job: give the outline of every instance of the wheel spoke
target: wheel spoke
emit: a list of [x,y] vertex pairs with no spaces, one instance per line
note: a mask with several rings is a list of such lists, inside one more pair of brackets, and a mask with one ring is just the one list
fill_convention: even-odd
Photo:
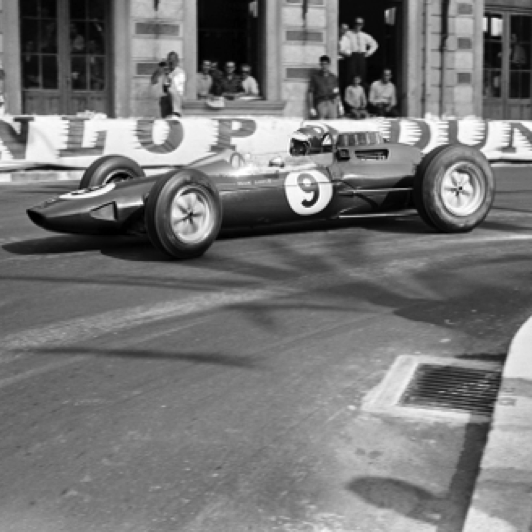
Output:
[[193,218],[190,221],[190,225],[193,233],[197,233],[201,227],[201,221]]
[[197,202],[196,206],[193,213],[192,214],[193,217],[202,217],[204,216],[206,212],[206,208],[204,204],[201,202]]
[[189,200],[189,208],[191,211],[195,210],[195,208],[198,202],[198,197],[196,193],[192,192],[193,193],[188,194]]
[[461,185],[463,186],[470,183],[470,176],[468,173],[464,172],[465,173],[461,173],[462,180],[461,181]]
[[457,171],[453,171],[450,175],[450,176],[452,183],[456,186],[460,184],[459,178],[459,174]]
[[472,196],[474,193],[474,189],[471,183],[467,183],[463,185],[462,193],[467,196]]
[[175,207],[176,206],[184,213],[188,212],[188,206],[185,197],[181,196],[178,196],[174,202]]

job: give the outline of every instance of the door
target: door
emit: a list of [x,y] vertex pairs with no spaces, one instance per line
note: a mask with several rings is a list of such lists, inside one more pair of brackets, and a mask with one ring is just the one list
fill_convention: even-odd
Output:
[[109,113],[109,3],[104,0],[20,0],[22,102],[24,114],[51,114],[74,115],[79,112],[88,111]]
[[500,13],[488,12],[484,14],[484,58],[483,71],[484,75],[483,90],[483,97],[484,117],[494,119],[505,119],[528,120],[532,118],[532,96],[531,63],[530,58],[532,50],[532,15],[528,14]]

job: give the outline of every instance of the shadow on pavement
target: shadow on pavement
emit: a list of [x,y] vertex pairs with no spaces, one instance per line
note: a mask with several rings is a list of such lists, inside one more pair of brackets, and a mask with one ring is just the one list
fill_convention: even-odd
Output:
[[[59,347],[34,349],[32,352],[45,355],[66,355],[73,356],[84,355],[102,357],[132,359],[142,359],[165,360],[181,361],[190,362],[196,364],[204,364],[228,366],[236,367],[246,369],[253,369],[257,367],[256,361],[240,356],[228,355],[220,353],[184,352],[167,352],[150,350],[128,349],[106,349],[86,348],[74,346],[72,347]],[[20,352],[26,352],[21,349]]]
[[456,464],[455,471],[445,493],[436,493],[404,480],[396,478],[369,476],[355,477],[347,486],[348,490],[377,508],[389,510],[414,520],[436,526],[435,531],[440,532],[461,532],[473,492],[483,452],[486,442],[489,424],[477,425],[470,424],[465,428],[464,441],[461,452]]

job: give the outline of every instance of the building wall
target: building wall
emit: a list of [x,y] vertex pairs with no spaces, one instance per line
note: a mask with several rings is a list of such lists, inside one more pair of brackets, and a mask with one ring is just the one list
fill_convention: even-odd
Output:
[[[444,55],[441,50],[442,0],[402,0],[405,11],[404,40],[404,67],[403,108],[409,116],[441,115],[455,116],[482,115],[482,18],[485,6],[524,9],[532,9],[532,0],[449,0],[449,34]],[[150,76],[156,65],[169,51],[174,50],[184,58],[184,67],[191,78],[196,68],[195,0],[161,0],[156,11],[153,0],[113,0],[114,26],[114,115],[119,116],[159,116],[157,98],[150,84]],[[319,56],[325,53],[331,56],[334,72],[336,64],[338,0],[307,0],[308,11],[303,18],[303,0],[265,0],[267,21],[266,31],[270,34],[264,47],[268,72],[264,89],[269,100],[285,100],[284,116],[307,116],[306,95],[310,70],[316,67]],[[6,72],[6,96],[8,113],[21,113],[20,53],[17,0],[0,0],[0,59]],[[188,98],[194,94],[192,83],[188,88]],[[442,64],[447,67],[442,77]]]
[[[481,79],[478,74],[482,68],[482,16],[478,17],[480,0],[450,0],[448,4],[448,21],[446,29],[443,19],[442,9],[445,3],[441,1],[419,3],[423,19],[422,47],[424,60],[422,66],[424,85],[422,97],[422,114],[426,116],[451,116],[462,117],[481,114],[478,102],[481,97]],[[445,38],[445,28],[448,36]]]

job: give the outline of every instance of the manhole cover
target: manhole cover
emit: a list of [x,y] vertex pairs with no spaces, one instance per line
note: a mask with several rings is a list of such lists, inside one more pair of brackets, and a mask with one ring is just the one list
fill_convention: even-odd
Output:
[[400,405],[419,408],[442,409],[488,415],[492,413],[499,389],[501,378],[500,372],[483,369],[470,368],[461,366],[429,364],[419,364],[411,380],[399,401]]

